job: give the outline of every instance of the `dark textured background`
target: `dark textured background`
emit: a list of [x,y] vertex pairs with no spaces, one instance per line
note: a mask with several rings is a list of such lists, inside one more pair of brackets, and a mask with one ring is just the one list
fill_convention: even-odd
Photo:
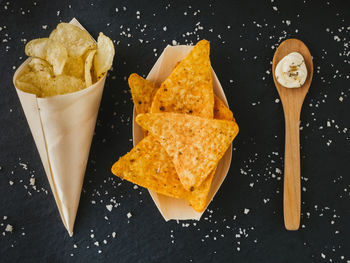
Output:
[[[0,258],[0,262],[350,262],[350,180],[349,173],[350,163],[349,118],[350,96],[350,5],[348,1],[211,1],[103,1],[6,1],[0,1]],[[240,133],[234,142],[233,160],[227,178],[200,222],[165,222],[145,189],[134,189],[133,185],[115,178],[110,172],[111,164],[132,148],[131,127],[132,105],[126,79],[131,72],[146,75],[166,45],[176,41],[181,44],[193,43],[202,38],[210,40],[212,64],[221,82],[240,128]],[[25,58],[24,49],[26,41],[39,37],[45,37],[61,21],[68,21],[75,16],[94,37],[101,30],[115,41],[116,55],[113,69],[107,79],[87,169],[73,237],[69,237],[61,221],[33,140],[12,83],[12,74]],[[314,58],[315,73],[311,87],[304,104],[301,119],[302,218],[300,231],[287,233],[283,224],[283,175],[278,172],[283,171],[284,125],[282,108],[270,72],[271,62],[275,49],[282,40],[291,37],[299,38],[307,44]],[[14,227],[12,233],[4,231],[8,223]],[[107,204],[116,205],[110,213],[106,208]],[[35,190],[28,180],[35,177]],[[128,211],[133,215],[127,219]]]

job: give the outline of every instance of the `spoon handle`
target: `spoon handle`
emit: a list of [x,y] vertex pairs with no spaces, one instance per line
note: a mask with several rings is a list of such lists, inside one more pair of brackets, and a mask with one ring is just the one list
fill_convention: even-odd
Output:
[[285,113],[285,123],[286,127],[285,134],[285,151],[284,174],[284,218],[285,228],[288,230],[298,230],[300,223],[300,207],[301,203],[300,180],[300,150],[299,131],[300,111],[295,110],[291,110]]

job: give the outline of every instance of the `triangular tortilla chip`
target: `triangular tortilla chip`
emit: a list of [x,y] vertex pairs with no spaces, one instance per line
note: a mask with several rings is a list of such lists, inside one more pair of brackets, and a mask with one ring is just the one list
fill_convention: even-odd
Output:
[[209,41],[204,40],[200,40],[193,48],[186,58],[181,61],[175,68],[167,79],[162,83],[153,100],[151,108],[151,113],[167,112],[184,113],[209,118],[213,118],[214,99],[211,66],[209,55],[210,51]]
[[161,194],[176,198],[182,198],[187,199],[193,208],[197,211],[201,212],[207,204],[206,199],[210,188],[211,180],[214,174],[208,177],[208,179],[203,182],[203,184],[191,192],[186,190],[181,183],[175,169],[174,165],[165,150],[153,135],[149,135],[136,145],[130,152],[119,159],[112,167],[112,173],[119,177],[146,188]]
[[214,98],[214,119],[228,120],[235,121],[232,111],[215,95]]
[[133,72],[129,77],[128,81],[131,92],[132,98],[135,106],[136,114],[147,113],[149,113],[153,99],[154,96],[158,88],[155,84],[150,81],[143,78],[137,74]]
[[198,117],[185,114],[171,113],[157,113],[151,114],[141,114],[137,116],[136,120],[139,125],[153,134],[156,135],[158,140],[168,153],[172,160],[181,182],[186,190],[193,190],[202,183],[216,166],[238,132],[238,127],[236,123],[231,121],[217,120]]

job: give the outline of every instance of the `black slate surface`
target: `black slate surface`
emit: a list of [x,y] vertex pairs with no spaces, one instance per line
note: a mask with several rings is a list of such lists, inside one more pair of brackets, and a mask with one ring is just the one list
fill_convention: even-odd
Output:
[[[5,1],[0,2],[0,262],[350,262],[350,176],[350,143],[349,139],[350,119],[350,5],[348,1],[191,1],[42,1]],[[165,46],[172,43],[189,44],[204,38],[210,40],[212,64],[221,82],[240,128],[240,133],[234,142],[233,160],[226,180],[200,221],[164,222],[147,191],[115,178],[110,172],[111,164],[132,148],[131,131],[132,105],[126,79],[130,73],[147,74]],[[92,145],[73,237],[69,237],[63,226],[31,134],[12,83],[12,74],[25,58],[24,51],[25,43],[33,38],[44,37],[61,21],[77,18],[95,38],[101,30],[115,41],[116,55],[113,69],[107,79]],[[284,121],[282,107],[271,76],[271,62],[275,49],[282,40],[293,37],[299,38],[307,44],[314,58],[315,74],[302,111],[301,124],[302,214],[300,231],[290,233],[283,228],[283,184]],[[110,204],[115,206],[110,213],[105,207]],[[30,177],[35,179],[34,186],[30,184]]]

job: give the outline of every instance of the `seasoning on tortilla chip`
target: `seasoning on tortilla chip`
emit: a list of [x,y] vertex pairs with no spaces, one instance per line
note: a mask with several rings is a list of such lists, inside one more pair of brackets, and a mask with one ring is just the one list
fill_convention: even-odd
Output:
[[[165,195],[177,198],[184,198],[186,194],[178,177],[173,164],[171,160],[162,147],[153,136],[149,135],[136,145],[130,152],[119,159],[112,167],[112,173],[122,178],[141,186]],[[160,154],[162,152],[165,154]]]
[[112,173],[119,177],[156,192],[170,197],[186,199],[195,210],[199,212],[203,211],[207,204],[207,196],[209,191],[212,178],[214,174],[210,175],[201,185],[193,191],[187,191],[181,183],[175,169],[174,165],[165,150],[153,135],[149,135],[136,145],[130,152],[119,159],[112,167]]
[[215,95],[214,98],[214,119],[228,120],[235,121],[232,111]]
[[136,114],[147,113],[149,113],[153,99],[154,96],[158,88],[155,84],[150,81],[143,78],[137,74],[133,72],[129,77],[128,81],[131,92],[132,98],[135,106]]
[[151,108],[151,113],[168,112],[182,113],[209,118],[213,118],[214,98],[212,79],[211,65],[209,56],[210,50],[209,42],[205,40],[201,40],[195,45],[186,58],[181,61],[175,68],[167,79],[162,83],[155,96]]
[[232,121],[209,119],[185,114],[171,113],[149,113],[147,114],[141,114],[136,117],[136,122],[143,128],[147,130],[152,134],[156,136],[158,140],[168,153],[172,160],[181,182],[186,190],[192,191],[202,183],[217,165],[238,132],[238,127],[236,123]]

